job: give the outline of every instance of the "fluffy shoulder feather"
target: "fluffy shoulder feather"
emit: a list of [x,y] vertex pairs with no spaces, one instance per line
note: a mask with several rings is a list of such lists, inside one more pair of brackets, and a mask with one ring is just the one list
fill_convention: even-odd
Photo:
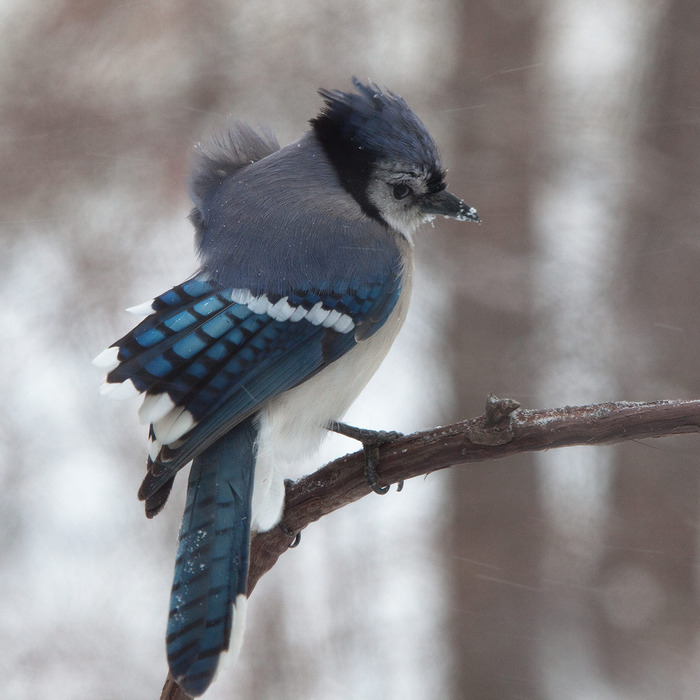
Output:
[[203,219],[202,205],[221,184],[228,177],[242,168],[260,160],[280,149],[280,145],[272,132],[264,128],[257,131],[245,122],[236,119],[230,126],[227,132],[213,137],[206,145],[200,142],[195,145],[196,153],[189,185],[190,193],[195,205],[190,217],[196,228],[199,228]]

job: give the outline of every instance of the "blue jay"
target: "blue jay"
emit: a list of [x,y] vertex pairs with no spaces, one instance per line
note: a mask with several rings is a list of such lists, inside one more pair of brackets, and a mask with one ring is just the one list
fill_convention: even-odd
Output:
[[223,653],[237,654],[244,625],[250,534],[281,524],[284,498],[283,462],[312,453],[349,407],[381,363],[405,319],[411,290],[414,230],[438,215],[464,221],[480,221],[475,210],[447,191],[436,145],[423,124],[400,96],[354,79],[354,92],[319,90],[326,104],[301,139],[282,149],[271,134],[236,122],[225,137],[199,153],[190,185],[194,207],[191,214],[201,266],[193,277],[145,304],[129,310],[147,317],[93,361],[108,374],[101,392],[116,399],[141,395],[140,421],[150,425],[147,473],[138,494],[151,518],[165,505],[176,473],[191,462],[186,505],[179,538],[167,633],[167,652],[171,675],[189,695],[200,696],[212,682]]

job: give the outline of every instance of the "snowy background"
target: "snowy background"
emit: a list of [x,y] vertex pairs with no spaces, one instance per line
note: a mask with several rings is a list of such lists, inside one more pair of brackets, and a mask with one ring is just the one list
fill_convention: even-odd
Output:
[[[534,407],[602,401],[700,397],[700,235],[700,7],[695,0],[493,0],[482,3],[348,0],[344,3],[223,1],[0,0],[0,300],[0,668],[4,698],[157,699],[166,674],[164,632],[184,483],[178,483],[166,512],[148,522],[136,497],[147,449],[134,404],[99,399],[100,376],[89,360],[128,330],[135,319],[122,311],[181,281],[195,269],[185,184],[194,142],[224,128],[231,114],[272,127],[283,144],[297,138],[321,104],[316,88],[349,88],[351,75],[374,80],[401,94],[425,121],[441,148],[451,190],[479,209],[482,227],[439,221],[418,240],[418,273],[411,315],[391,355],[346,418],[362,426],[410,431],[479,414],[490,390]],[[698,437],[688,436],[608,448],[570,449],[456,469],[409,482],[401,494],[366,498],[306,529],[301,546],[283,556],[251,597],[244,650],[236,667],[223,674],[205,697],[418,700],[438,698],[695,698],[700,684],[700,494]],[[299,475],[356,446],[334,437],[315,463],[297,465]]]

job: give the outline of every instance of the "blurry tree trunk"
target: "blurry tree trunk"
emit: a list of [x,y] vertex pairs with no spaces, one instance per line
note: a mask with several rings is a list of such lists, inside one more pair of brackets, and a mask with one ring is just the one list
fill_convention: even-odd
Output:
[[[626,329],[634,337],[630,345],[644,350],[627,363],[621,376],[622,394],[642,399],[658,395],[689,396],[699,391],[698,352],[700,345],[698,270],[700,266],[700,47],[700,5],[694,0],[673,0],[667,4],[655,43],[646,49],[654,53],[647,122],[641,132],[636,167],[630,175],[636,181],[630,208],[624,259]],[[640,676],[638,669],[659,666],[659,645],[664,647],[673,633],[673,660],[664,665],[669,683],[688,664],[697,665],[698,585],[697,563],[699,478],[697,444],[668,447],[663,454],[649,447],[626,445],[620,449],[619,466],[611,491],[617,516],[610,526],[610,548],[601,568],[601,582],[611,586],[632,573],[656,595],[657,605],[630,618],[604,617],[605,654],[610,672],[617,680]]]
[[[448,240],[450,258],[459,259],[453,288],[450,292],[452,319],[448,337],[456,416],[472,415],[488,391],[509,395],[527,404],[532,387],[522,381],[528,367],[524,348],[530,329],[526,300],[529,295],[526,264],[529,248],[529,159],[533,110],[528,89],[537,19],[523,3],[459,3],[459,35],[454,79],[448,91],[453,97],[454,121],[450,128],[455,135],[450,157],[450,172],[465,179],[457,184],[450,177],[450,187],[476,206],[485,223],[477,232],[453,228],[454,236]],[[536,596],[502,596],[503,585],[495,579],[522,587],[521,593],[536,583],[540,537],[535,475],[530,456],[517,456],[503,462],[454,470],[450,474],[450,502],[444,553],[451,593],[446,613],[452,638],[452,698],[498,698],[520,693],[527,696],[534,685],[530,643],[536,621]]]
[[[466,249],[452,293],[452,343],[464,353],[452,359],[457,413],[471,413],[480,394],[490,390],[526,401],[538,392],[537,405],[609,399],[617,394],[640,399],[697,394],[698,302],[700,151],[697,129],[698,84],[700,9],[692,0],[678,0],[672,4],[600,3],[597,18],[575,13],[575,2],[542,5],[551,23],[548,36],[528,10],[504,3],[485,7],[462,6],[461,51],[452,90],[459,142],[453,151],[464,159],[452,168],[469,179],[455,186],[482,214],[486,235],[450,240],[450,251]],[[648,642],[659,642],[659,630],[681,630],[681,638],[693,643],[699,609],[693,598],[698,576],[689,553],[696,550],[697,492],[697,457],[691,448],[665,452],[628,443],[613,461],[602,457],[595,482],[584,494],[570,482],[568,499],[588,500],[581,510],[592,531],[554,528],[573,516],[565,501],[547,502],[546,465],[535,472],[530,459],[520,458],[505,480],[496,469],[469,468],[452,472],[452,514],[444,554],[452,573],[451,621],[454,646],[454,697],[502,697],[508,693],[537,694],[552,674],[566,685],[588,670],[590,684],[621,682],[639,692],[646,679],[663,677],[678,665],[661,660],[653,643],[642,653],[633,639],[646,632]],[[548,215],[537,210],[563,193],[562,178],[570,176],[572,199],[551,239],[571,249],[559,271],[562,289],[547,283],[533,267],[538,296],[549,300],[533,329],[526,258],[532,245],[529,222]],[[576,260],[577,228],[598,234],[600,259]],[[600,44],[595,25],[606,11],[619,30],[613,45]],[[559,304],[574,333],[571,337],[545,313]],[[539,52],[542,67],[532,65],[536,40],[561,43],[551,53]],[[580,454],[558,451],[559,475],[569,459],[574,481]],[[577,564],[560,579],[580,586],[553,588],[551,573],[566,570],[568,562]],[[541,266],[556,262],[556,250],[538,249]],[[578,62],[586,70],[567,84],[565,72]],[[648,126],[648,84],[657,88]],[[569,286],[571,273],[583,275],[581,290]],[[529,190],[538,180],[545,194],[533,199]],[[561,74],[550,73],[558,49]],[[598,223],[579,217],[597,213]],[[522,379],[536,375],[538,387]],[[532,366],[522,359],[532,349]],[[530,345],[529,334],[541,342]]]
[[[638,352],[624,332],[625,310],[618,291],[625,283],[620,271],[625,254],[623,238],[634,181],[630,174],[635,169],[639,134],[646,117],[648,70],[655,53],[659,6],[626,0],[593,0],[586,4],[559,0],[547,4],[538,53],[542,66],[537,93],[541,109],[535,154],[539,165],[533,202],[536,254],[533,266],[538,402],[549,404],[609,400],[620,396],[620,374]],[[615,687],[615,674],[600,651],[605,645],[607,615],[623,611],[619,600],[612,607],[604,601],[610,589],[631,596],[644,583],[638,572],[627,570],[619,580],[608,582],[601,575],[602,560],[622,554],[610,548],[610,524],[618,520],[610,486],[619,466],[618,451],[576,450],[538,455],[536,462],[548,537],[540,568],[548,603],[540,619],[537,640],[541,692],[547,697],[562,697],[573,685],[581,694],[595,694],[603,687]]]

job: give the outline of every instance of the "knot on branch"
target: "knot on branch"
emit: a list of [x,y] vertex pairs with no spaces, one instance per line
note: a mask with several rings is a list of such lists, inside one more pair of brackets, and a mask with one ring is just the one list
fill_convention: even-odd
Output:
[[512,440],[514,436],[511,417],[514,412],[520,407],[520,403],[510,398],[501,399],[490,393],[487,398],[484,415],[469,429],[467,436],[473,444],[493,446],[506,444]]

